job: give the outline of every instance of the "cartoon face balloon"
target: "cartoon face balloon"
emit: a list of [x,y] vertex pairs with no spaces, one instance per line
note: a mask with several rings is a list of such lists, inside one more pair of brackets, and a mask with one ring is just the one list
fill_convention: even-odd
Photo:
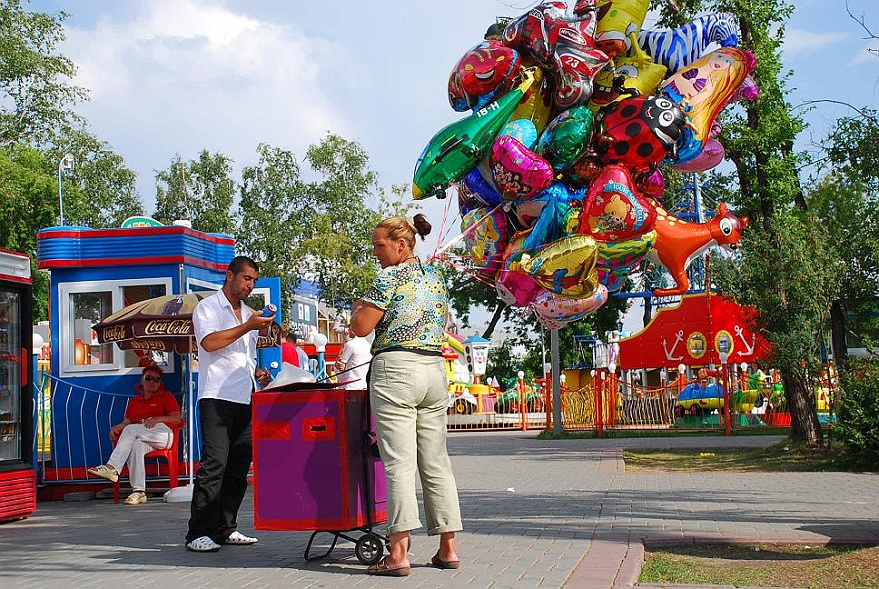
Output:
[[533,198],[552,183],[554,172],[551,165],[543,158],[530,150],[517,140],[507,135],[501,135],[496,140],[492,148],[490,159],[491,172],[496,187],[504,199],[509,201],[526,200]]
[[461,230],[464,235],[464,244],[476,264],[489,269],[497,270],[500,263],[499,258],[507,244],[509,233],[505,214],[500,208],[492,211],[482,208],[477,208],[472,210],[463,217],[461,223]]
[[681,104],[685,111],[688,124],[681,134],[676,153],[669,159],[669,163],[684,163],[693,159],[699,154],[710,135],[712,124],[723,107],[730,101],[746,78],[754,69],[756,62],[752,53],[733,47],[724,47],[709,53],[691,65],[676,72],[662,84],[661,89],[676,103]]
[[453,109],[460,112],[481,108],[508,91],[511,87],[520,63],[520,57],[517,51],[496,40],[486,40],[474,47],[465,54],[454,67],[449,77],[448,90],[449,101]]
[[592,183],[589,189],[580,214],[580,225],[577,233],[593,236],[597,241],[621,241],[639,236],[653,229],[657,214],[655,208],[633,190],[633,181],[629,173],[624,167],[617,165],[609,165],[602,170]]
[[649,0],[598,0],[598,23],[595,38],[597,47],[614,59],[626,53],[633,44],[629,37],[641,29],[649,7]]
[[605,163],[620,163],[635,171],[646,170],[659,162],[675,149],[677,141],[685,124],[685,117],[680,107],[666,97],[661,95],[630,97],[616,102],[607,107],[600,116],[600,133],[595,142],[595,147]]

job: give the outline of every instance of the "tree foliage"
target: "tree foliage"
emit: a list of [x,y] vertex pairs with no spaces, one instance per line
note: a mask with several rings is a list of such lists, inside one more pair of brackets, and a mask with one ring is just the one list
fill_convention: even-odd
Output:
[[56,46],[65,39],[63,23],[67,16],[64,12],[54,15],[28,11],[22,7],[20,0],[6,0],[0,4],[0,126],[0,144],[9,146],[20,142],[38,146],[48,144],[80,123],[81,119],[71,109],[74,104],[87,98],[87,90],[69,83],[77,69],[69,58],[56,53]]
[[156,173],[156,210],[154,217],[162,223],[170,224],[179,219],[190,220],[193,228],[204,232],[234,235],[236,227],[232,213],[232,207],[237,186],[231,175],[233,163],[229,157],[218,152],[213,154],[204,148],[196,159],[186,162],[178,155],[173,158],[168,168]]
[[292,152],[267,145],[259,146],[259,163],[243,170],[237,236],[240,249],[263,262],[265,276],[274,273],[283,278],[286,303],[292,296],[291,290],[303,278],[316,282],[322,290],[322,299],[332,307],[345,307],[365,290],[375,275],[375,265],[371,253],[371,231],[383,215],[406,211],[388,200],[378,185],[375,173],[369,169],[368,155],[359,143],[329,133],[319,144],[308,147],[305,159],[311,181],[303,180],[297,158]]
[[[22,145],[0,148],[0,219],[0,247],[30,254],[33,268],[36,268],[36,236],[40,229],[57,224],[57,182],[54,176],[45,171],[48,166],[45,156],[36,149]],[[44,320],[48,318],[48,277],[46,273],[34,271],[34,320]]]

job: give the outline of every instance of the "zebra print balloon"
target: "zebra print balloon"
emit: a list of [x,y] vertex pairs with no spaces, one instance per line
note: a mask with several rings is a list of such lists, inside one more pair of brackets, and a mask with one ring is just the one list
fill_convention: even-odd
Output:
[[730,13],[712,13],[698,18],[687,24],[675,29],[660,31],[641,31],[638,36],[638,43],[642,48],[655,62],[666,66],[671,74],[691,64],[701,57],[706,47],[716,41],[721,47],[738,46],[738,24],[735,16]]

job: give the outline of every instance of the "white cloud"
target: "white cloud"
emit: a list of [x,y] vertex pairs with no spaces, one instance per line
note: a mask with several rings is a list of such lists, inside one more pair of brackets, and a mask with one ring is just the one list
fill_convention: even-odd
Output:
[[852,59],[846,63],[846,67],[854,67],[866,64],[879,65],[879,55],[876,54],[879,52],[879,41],[875,40],[870,40],[862,46],[860,50],[856,53],[854,55]]
[[91,28],[77,28],[75,21],[67,24],[68,40],[63,50],[79,67],[76,83],[91,90],[91,100],[81,109],[99,137],[107,141],[130,162],[132,153],[140,153],[139,188],[148,210],[152,205],[152,170],[164,168],[176,153],[189,160],[202,148],[225,153],[239,164],[256,160],[255,147],[261,140],[302,153],[329,130],[345,135],[347,125],[332,104],[332,94],[322,82],[335,77],[344,49],[333,43],[310,37],[290,26],[260,21],[204,0],[146,0],[127,16],[105,16]]
[[785,58],[789,59],[822,51],[834,44],[846,40],[851,36],[847,33],[841,32],[827,32],[819,33],[793,28],[786,28],[784,43],[782,48]]

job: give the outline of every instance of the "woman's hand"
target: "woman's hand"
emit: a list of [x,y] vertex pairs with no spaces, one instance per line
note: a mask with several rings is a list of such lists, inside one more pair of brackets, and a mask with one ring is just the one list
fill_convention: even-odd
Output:
[[111,442],[115,443],[118,439],[124,429],[125,425],[121,423],[111,427],[109,431],[109,437]]

